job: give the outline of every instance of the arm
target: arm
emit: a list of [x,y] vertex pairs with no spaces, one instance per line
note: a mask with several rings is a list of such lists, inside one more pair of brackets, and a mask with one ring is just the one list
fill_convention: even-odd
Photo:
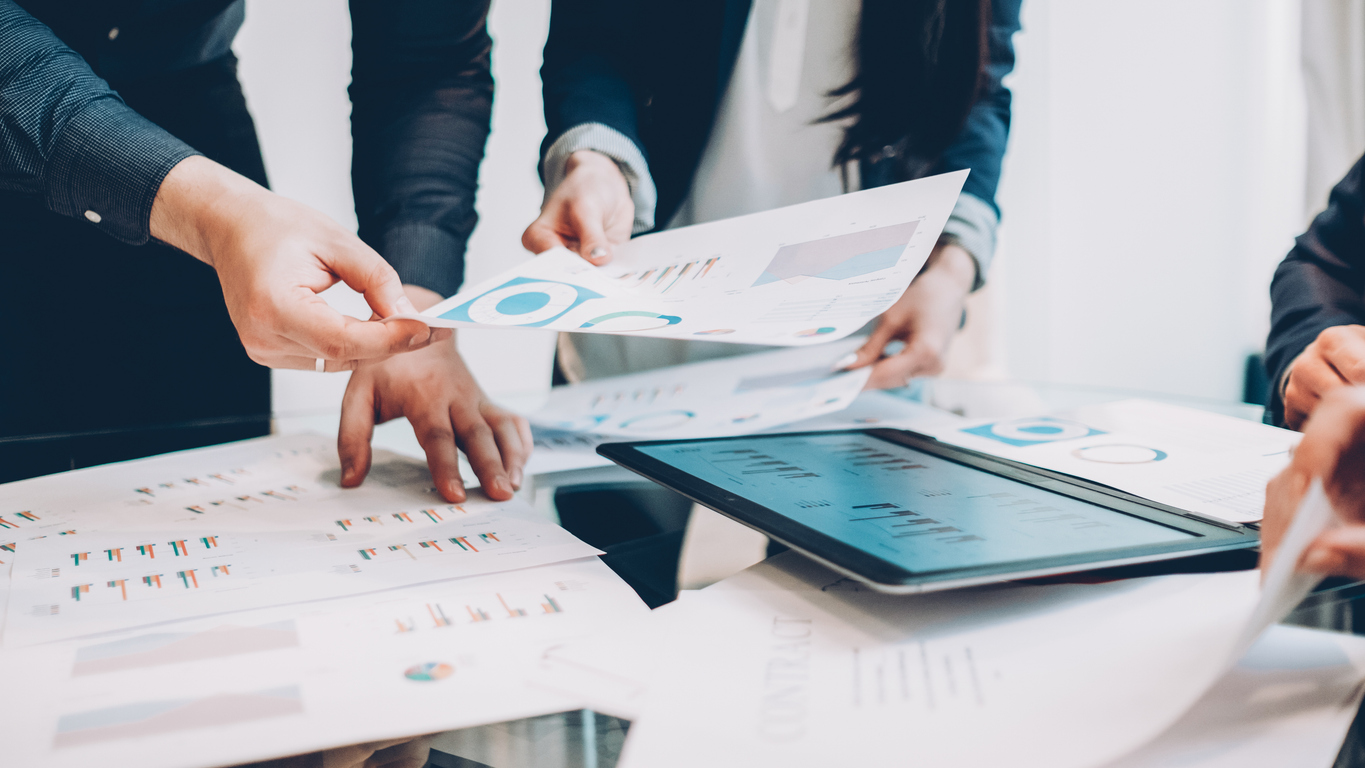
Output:
[[1276,422],[1298,427],[1325,392],[1340,385],[1365,383],[1365,329],[1358,327],[1365,322],[1365,159],[1360,160],[1332,191],[1327,208],[1315,220],[1277,269],[1271,285],[1272,310],[1270,334],[1267,341],[1266,364],[1272,383],[1271,414]]
[[[491,41],[484,25],[489,4],[481,0],[352,0],[353,44],[353,183],[361,237],[385,257],[401,277],[407,297],[422,310],[457,292],[463,280],[465,246],[477,220],[474,204],[479,168],[490,127],[493,84],[490,68]],[[370,441],[375,423],[407,416],[426,455],[437,488],[448,501],[459,502],[467,498],[458,465],[457,446],[465,451],[487,494],[496,499],[509,499],[522,482],[522,468],[530,453],[531,437],[526,421],[490,403],[464,364],[451,337],[413,354],[359,365],[348,383],[338,438],[345,487],[358,486],[372,464]]]
[[79,56],[11,0],[0,0],[0,189],[41,195],[53,213],[81,218],[119,240],[136,245],[155,238],[202,260],[217,270],[231,317],[252,360],[276,367],[314,368],[316,359],[325,359],[333,370],[354,365],[356,360],[388,355],[427,344],[433,333],[416,322],[364,323],[343,317],[315,295],[341,279],[363,294],[380,317],[410,308],[395,276],[374,253],[320,214],[273,194],[241,176],[196,154],[191,148],[127,107]]

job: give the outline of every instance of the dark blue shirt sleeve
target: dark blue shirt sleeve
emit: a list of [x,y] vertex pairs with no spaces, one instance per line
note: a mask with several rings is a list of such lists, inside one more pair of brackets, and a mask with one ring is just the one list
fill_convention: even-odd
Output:
[[486,31],[487,0],[350,0],[353,31],[352,128],[354,147],[352,174],[360,237],[389,261],[404,283],[422,286],[449,297],[462,285],[466,243],[478,219],[474,205],[479,167],[490,128],[493,83],[490,67],[491,40]]
[[11,0],[0,0],[0,189],[42,196],[48,209],[64,216],[83,217],[118,240],[136,245],[148,242],[151,207],[162,181],[176,164],[195,153],[193,149],[130,109],[78,54]]
[[1307,232],[1297,238],[1295,246],[1277,268],[1271,284],[1271,326],[1267,342],[1266,361],[1272,392],[1269,410],[1274,424],[1283,424],[1284,410],[1279,384],[1295,358],[1327,328],[1343,325],[1365,324],[1365,158],[1361,158],[1332,191],[1327,208],[1314,219]]
[[995,200],[1010,128],[1012,94],[1003,84],[1003,79],[1014,69],[1015,59],[1012,37],[1020,28],[1021,0],[993,0],[992,5],[992,19],[987,38],[989,60],[986,66],[986,82],[958,137],[942,154],[935,170],[940,173],[970,168],[971,172],[962,192],[973,195],[990,204],[999,215],[1000,210]]

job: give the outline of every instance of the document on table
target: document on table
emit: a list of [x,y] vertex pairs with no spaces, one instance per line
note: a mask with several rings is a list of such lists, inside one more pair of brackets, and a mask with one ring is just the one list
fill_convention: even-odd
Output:
[[845,337],[890,307],[901,295],[928,258],[956,202],[967,171],[959,171],[729,219],[644,235],[616,248],[611,264],[597,268],[562,247],[548,251],[494,278],[464,290],[415,317],[435,327],[492,326],[788,346],[817,344]]
[[854,371],[835,371],[835,364],[862,345],[863,339],[848,339],[814,349],[789,349],[700,362],[553,388],[544,408],[527,416],[534,425],[552,429],[642,439],[713,437],[747,434],[847,409],[862,390],[871,372],[870,366]]
[[1142,400],[1129,400],[1075,410],[1068,414],[1009,419],[982,420],[931,430],[942,441],[1098,482],[1154,501],[1212,517],[1242,523],[1261,520],[1266,482],[1288,463],[1289,449],[1298,442],[1298,433],[1227,416]]
[[146,460],[85,475],[30,481],[26,491],[63,511],[31,513],[37,526],[56,516],[73,527],[17,544],[6,612],[5,645],[10,647],[200,616],[378,591],[402,586],[565,561],[600,553],[558,526],[539,518],[523,501],[493,502],[473,495],[465,504],[449,505],[433,492],[422,462],[378,453],[371,478],[362,489],[340,490],[334,448],[321,449],[316,437],[259,440],[233,447]]
[[649,612],[631,589],[596,558],[319,603],[281,607],[5,652],[0,668],[9,688],[25,694],[0,698],[0,717],[7,723],[4,763],[28,766],[138,765],[142,768],[189,768],[254,761],[357,743],[402,737],[581,708],[580,700],[526,685],[544,648]]

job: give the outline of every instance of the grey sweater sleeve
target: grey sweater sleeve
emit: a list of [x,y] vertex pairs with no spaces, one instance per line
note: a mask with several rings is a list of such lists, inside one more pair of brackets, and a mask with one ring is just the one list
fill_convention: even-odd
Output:
[[575,126],[564,133],[548,148],[542,161],[541,170],[547,199],[563,181],[569,156],[575,151],[592,150],[603,154],[614,160],[624,175],[629,186],[635,211],[632,235],[647,231],[654,227],[654,218],[657,199],[656,189],[643,154],[633,141],[615,129],[599,123],[586,123]]

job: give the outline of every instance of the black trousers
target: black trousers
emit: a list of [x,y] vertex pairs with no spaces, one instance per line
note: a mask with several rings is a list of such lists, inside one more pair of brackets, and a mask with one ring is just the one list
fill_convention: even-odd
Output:
[[[85,222],[48,213],[38,198],[0,193],[0,436],[0,482],[266,434],[269,430],[270,383],[268,370],[249,360],[230,321],[214,270],[187,255],[160,244],[130,247],[109,238]],[[235,57],[227,56],[210,64],[145,81],[113,84],[130,106],[211,158],[264,185],[267,179],[253,123],[237,79]]]

